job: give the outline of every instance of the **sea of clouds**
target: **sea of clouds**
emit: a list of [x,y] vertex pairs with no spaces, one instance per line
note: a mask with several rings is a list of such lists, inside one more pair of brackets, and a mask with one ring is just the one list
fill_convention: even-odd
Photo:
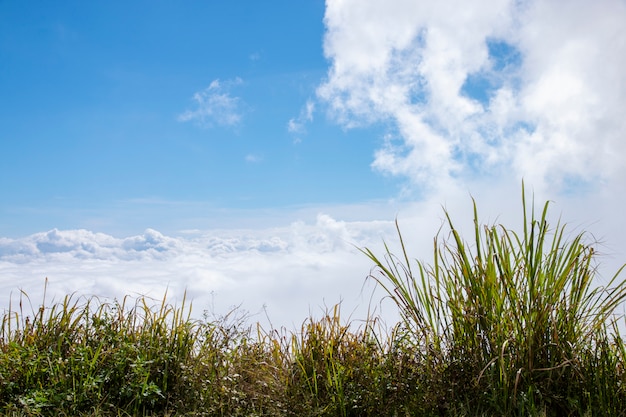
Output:
[[85,230],[52,230],[16,239],[0,238],[0,306],[18,305],[22,291],[27,294],[34,308],[43,301],[44,291],[48,302],[60,300],[69,293],[77,297],[95,295],[109,300],[141,295],[154,298],[158,302],[167,293],[170,302],[180,303],[185,295],[193,304],[196,318],[206,311],[217,316],[226,314],[235,306],[255,316],[254,320],[265,322],[269,318],[274,326],[297,326],[311,314],[318,317],[326,308],[342,301],[351,312],[360,305],[363,315],[373,288],[365,283],[372,265],[358,247],[379,247],[383,239],[391,238],[394,230],[392,221],[343,222],[320,213],[313,223],[295,222],[279,228],[259,230],[240,230],[188,231],[176,236],[168,236],[149,228],[143,234],[121,238]]
[[[193,316],[200,317],[205,313],[212,317],[223,316],[235,308],[250,315],[250,321],[270,326],[297,329],[308,316],[319,317],[328,309],[341,302],[343,317],[357,321],[367,318],[368,312],[381,315],[390,326],[399,318],[395,308],[369,276],[374,265],[359,249],[368,248],[383,259],[385,242],[394,254],[401,255],[394,218],[398,220],[410,258],[432,264],[434,238],[447,239],[450,231],[445,225],[444,209],[449,212],[457,229],[471,246],[473,229],[472,196],[476,201],[481,222],[485,224],[500,223],[520,233],[522,229],[521,186],[494,185],[494,189],[471,192],[463,189],[422,202],[399,204],[396,213],[382,209],[378,219],[344,221],[327,214],[270,228],[195,230],[166,235],[152,228],[134,236],[120,237],[84,230],[52,230],[18,238],[0,238],[0,307],[15,310],[22,298],[22,305],[36,310],[45,296],[47,305],[71,293],[76,297],[97,296],[105,300],[121,299],[126,296],[146,296],[154,299],[156,306],[166,293],[170,302],[180,304],[184,297],[193,303]],[[587,241],[598,249],[598,284],[604,284],[626,259],[626,224],[616,203],[622,196],[596,194],[591,198],[562,195],[552,202],[550,220],[566,222],[572,235],[584,230],[588,232]],[[536,210],[540,210],[547,198],[529,189],[527,195],[529,207],[534,197]]]

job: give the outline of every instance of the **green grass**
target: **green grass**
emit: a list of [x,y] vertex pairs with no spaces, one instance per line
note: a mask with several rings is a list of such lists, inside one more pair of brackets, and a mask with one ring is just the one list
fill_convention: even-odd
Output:
[[397,257],[388,248],[380,257],[365,247],[362,251],[374,264],[371,276],[397,305],[402,319],[391,331],[383,331],[378,318],[370,317],[360,326],[342,320],[340,306],[332,307],[321,320],[306,319],[297,333],[253,326],[238,309],[221,318],[192,319],[192,307],[184,299],[179,306],[142,297],[110,302],[69,295],[60,302],[33,307],[26,293],[3,315],[0,330],[0,408],[6,416],[132,416],[155,415],[209,416],[605,416],[626,415],[625,344],[617,328],[615,313],[626,297],[626,281],[618,279],[620,271],[602,287],[596,282],[594,249],[584,233],[570,235],[563,224],[549,225],[547,202],[538,216],[523,198],[523,224],[519,233],[500,225],[481,225],[474,205],[474,235],[470,244],[462,239],[447,213],[447,227],[435,238],[432,264],[410,259],[398,227],[401,254]]

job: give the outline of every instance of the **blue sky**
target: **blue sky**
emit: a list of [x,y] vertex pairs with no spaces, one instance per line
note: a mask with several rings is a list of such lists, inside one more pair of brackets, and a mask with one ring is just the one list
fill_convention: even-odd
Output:
[[234,1],[30,2],[5,0],[0,3],[0,273],[0,307],[20,288],[38,297],[48,276],[50,294],[79,293],[112,297],[132,293],[180,297],[185,291],[203,307],[241,305],[255,312],[265,306],[277,324],[305,317],[311,310],[343,300],[348,310],[368,304],[362,288],[371,266],[355,247],[382,249],[383,239],[394,245],[394,220],[398,217],[417,258],[427,260],[445,208],[459,218],[459,229],[471,231],[471,196],[475,197],[485,222],[502,221],[519,227],[521,179],[539,202],[553,200],[555,213],[578,229],[589,230],[600,245],[606,272],[626,261],[626,223],[621,209],[626,201],[625,136],[626,78],[626,5],[622,0],[576,1],[566,7],[560,0],[445,0],[437,1],[371,0]]
[[[262,208],[321,203],[342,203],[388,198],[394,194],[393,185],[369,168],[375,144],[382,136],[376,131],[347,132],[320,117],[295,132],[289,129],[290,119],[297,123],[328,68],[322,51],[324,3],[320,1],[262,3],[247,1],[225,2],[87,2],[40,3],[38,7],[5,1],[0,6],[0,59],[2,63],[0,81],[0,136],[2,140],[2,185],[0,234],[16,236],[54,227],[89,227],[88,220],[76,208],[98,211],[139,201],[204,203],[219,208]],[[212,115],[183,122],[182,115],[199,109],[195,94],[230,98],[232,106]],[[28,211],[60,213],[45,220],[24,214]],[[140,231],[147,227],[168,226],[164,218],[154,225],[137,225]],[[237,116],[234,122],[225,120],[232,114]],[[123,233],[121,226],[111,229]]]

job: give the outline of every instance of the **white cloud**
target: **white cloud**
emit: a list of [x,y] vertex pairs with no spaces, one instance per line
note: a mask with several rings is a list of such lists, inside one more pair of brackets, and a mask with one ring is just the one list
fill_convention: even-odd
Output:
[[[53,230],[20,238],[0,238],[0,311],[7,308],[12,295],[14,309],[21,289],[28,293],[35,307],[43,298],[44,280],[48,276],[47,300],[60,299],[67,294],[92,295],[109,299],[141,294],[159,299],[167,292],[172,302],[180,302],[185,292],[193,302],[194,314],[199,317],[205,309],[223,315],[234,305],[255,314],[261,312],[265,305],[273,326],[298,327],[309,314],[319,317],[324,305],[331,306],[341,301],[345,318],[364,319],[374,286],[367,278],[373,264],[356,248],[368,247],[381,257],[385,240],[395,254],[401,254],[392,219],[398,218],[410,258],[432,263],[433,238],[442,226],[444,218],[442,206],[449,211],[457,229],[471,246],[473,227],[470,194],[476,197],[480,218],[485,223],[499,222],[520,232],[521,216],[519,185],[503,180],[492,182],[488,188],[477,182],[467,187],[457,184],[437,191],[431,198],[411,203],[330,207],[316,215],[306,212],[281,214],[282,222],[261,216],[253,223],[273,225],[253,229],[189,230],[168,236],[150,228],[138,235],[121,238],[85,230]],[[626,257],[626,224],[619,201],[626,190],[619,194],[598,190],[590,196],[573,196],[557,198],[551,211],[553,220],[562,215],[562,220],[572,225],[570,230],[589,230],[602,242],[597,247],[602,264],[600,270],[604,277],[614,273]],[[387,299],[382,305],[384,318],[391,324],[398,317],[393,306]],[[372,307],[379,311],[383,293],[379,291],[374,294]],[[551,196],[537,192],[535,200],[540,204]],[[252,318],[265,323],[265,314],[259,314]],[[442,239],[449,236],[443,228]],[[295,216],[301,220],[284,220]],[[533,191],[528,187],[529,201]]]
[[[328,105],[329,114],[344,126],[350,128],[383,121],[394,127],[384,145],[376,153],[373,167],[383,172],[408,178],[413,184],[433,190],[448,186],[460,178],[507,175],[511,178],[525,178],[539,188],[561,191],[573,182],[591,183],[623,175],[622,156],[625,150],[626,119],[620,114],[626,103],[626,76],[620,69],[626,67],[626,3],[616,0],[563,2],[556,0],[545,1],[481,0],[470,1],[446,0],[435,2],[398,0],[340,1],[329,0],[326,12],[325,53],[331,64],[326,81],[318,88],[318,97]],[[484,101],[468,93],[472,80],[484,81]],[[500,62],[507,50],[510,54],[508,61]]]
[[313,121],[313,116],[315,109],[315,105],[312,100],[308,100],[305,105],[301,110],[297,118],[293,118],[288,121],[287,128],[290,133],[297,134],[301,134],[305,132],[305,128],[306,124]]
[[197,107],[193,110],[188,110],[178,116],[178,120],[182,122],[193,121],[204,127],[211,127],[215,124],[225,126],[236,126],[241,122],[243,115],[241,107],[241,98],[231,95],[230,90],[234,87],[243,83],[242,79],[237,78],[223,82],[218,79],[214,80],[207,88],[194,94],[193,99]]
[[[172,300],[180,301],[184,293],[194,302],[194,311],[198,317],[205,310],[214,310],[222,314],[237,305],[256,314],[265,306],[274,325],[298,326],[311,312],[317,316],[325,301],[330,306],[343,300],[348,312],[360,305],[360,318],[365,314],[369,293],[362,294],[361,289],[370,268],[369,261],[351,244],[380,244],[383,237],[392,231],[390,222],[353,222],[337,221],[328,215],[320,214],[313,223],[299,221],[275,229],[189,232],[183,237],[166,236],[150,228],[140,235],[121,238],[85,230],[53,230],[17,239],[0,238],[0,310],[8,307],[11,293],[15,307],[20,290],[24,290],[35,304],[42,300],[45,276],[49,279],[48,300],[62,298],[65,294],[92,295],[112,299],[129,295],[144,294],[159,299],[167,291]],[[265,317],[254,317],[262,322]]]
[[287,129],[288,128],[289,133],[298,133],[302,131],[302,125],[293,118],[288,121]]

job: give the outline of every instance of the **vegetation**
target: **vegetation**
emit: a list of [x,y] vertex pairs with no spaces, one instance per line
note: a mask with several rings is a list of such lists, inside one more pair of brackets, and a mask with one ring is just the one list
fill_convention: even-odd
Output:
[[480,226],[474,205],[475,234],[471,245],[463,241],[446,212],[449,235],[435,237],[433,264],[410,260],[398,228],[402,252],[398,258],[388,248],[381,258],[368,249],[361,249],[375,264],[371,274],[399,309],[402,319],[390,332],[382,331],[377,318],[369,318],[362,326],[342,322],[339,305],[319,320],[307,319],[299,332],[267,330],[249,323],[237,310],[222,318],[191,319],[191,305],[176,306],[142,297],[111,302],[68,296],[61,302],[28,311],[29,297],[23,293],[18,306],[3,315],[0,331],[0,408],[5,416],[72,415],[103,416],[173,415],[202,416],[571,416],[626,415],[626,347],[617,326],[616,310],[626,298],[626,281],[618,280],[619,272],[602,287],[595,280],[594,250],[583,232],[569,239],[563,224],[549,228],[546,203],[539,218],[524,202],[523,232],[519,234],[502,226]]

